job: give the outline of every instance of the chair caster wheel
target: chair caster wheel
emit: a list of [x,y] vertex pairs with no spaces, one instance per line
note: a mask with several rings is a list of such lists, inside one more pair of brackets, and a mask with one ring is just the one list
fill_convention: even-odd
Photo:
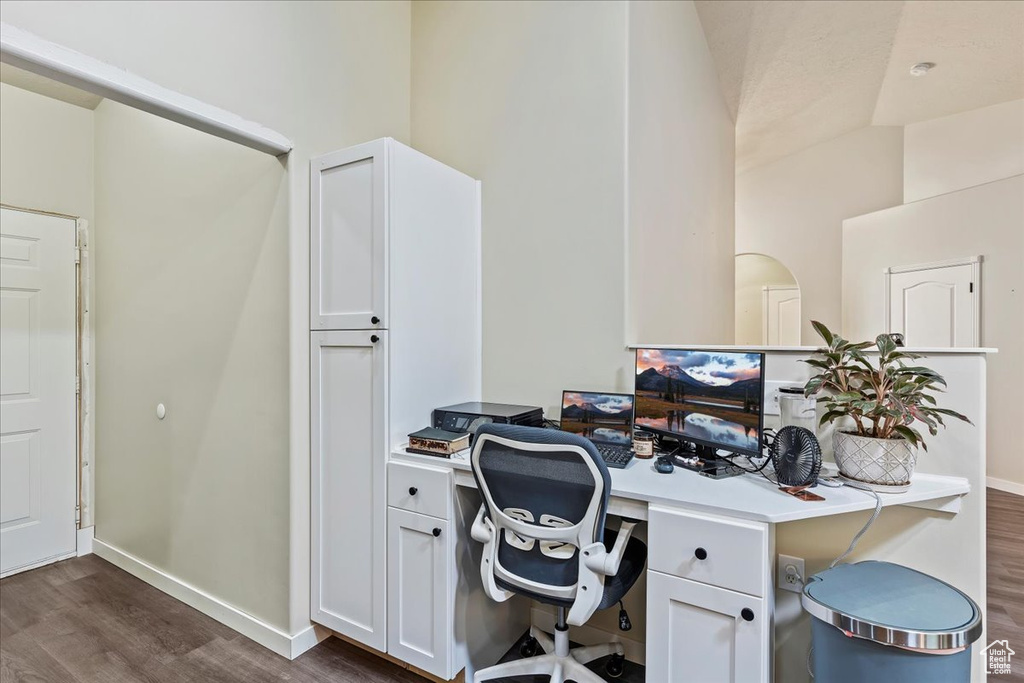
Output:
[[623,672],[625,658],[624,655],[618,654],[613,654],[604,667],[607,675],[613,678],[617,678],[621,676]]
[[530,636],[521,644],[519,650],[520,654],[523,658],[527,658],[536,656],[540,650],[539,643],[536,638]]

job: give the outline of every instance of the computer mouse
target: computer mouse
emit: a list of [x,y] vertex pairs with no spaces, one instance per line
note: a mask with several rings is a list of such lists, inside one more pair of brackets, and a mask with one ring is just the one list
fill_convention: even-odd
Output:
[[669,474],[674,471],[674,466],[672,462],[665,458],[658,458],[655,464],[655,469],[658,473]]

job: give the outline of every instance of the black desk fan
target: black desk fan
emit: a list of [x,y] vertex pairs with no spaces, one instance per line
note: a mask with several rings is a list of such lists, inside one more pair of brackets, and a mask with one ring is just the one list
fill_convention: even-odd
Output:
[[811,431],[805,428],[790,425],[783,427],[777,432],[770,448],[771,460],[780,486],[797,486],[812,485],[817,481],[822,463],[822,456],[819,442]]

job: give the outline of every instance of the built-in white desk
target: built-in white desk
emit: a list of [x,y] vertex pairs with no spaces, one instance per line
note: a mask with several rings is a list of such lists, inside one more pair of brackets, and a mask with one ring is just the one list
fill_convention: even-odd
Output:
[[[609,513],[648,521],[646,665],[648,682],[670,681],[684,671],[690,681],[771,681],[774,598],[775,524],[873,509],[877,501],[871,493],[848,487],[814,489],[826,501],[806,502],[786,494],[759,474],[714,480],[680,468],[669,474],[656,473],[653,460],[633,459],[625,469],[612,469]],[[479,587],[479,554],[467,531],[480,503],[477,493],[468,498],[459,492],[476,489],[467,449],[448,459],[410,453],[400,447],[391,453],[388,472],[389,538],[389,642],[420,644],[390,653],[443,679],[451,679],[465,666],[468,681],[475,670],[489,665],[523,632],[524,624],[504,606],[491,605]],[[928,508],[953,515],[960,511],[960,498],[971,491],[966,478],[917,473],[909,490],[898,494],[880,494],[883,506],[901,505]],[[421,624],[430,624],[436,637],[426,648]],[[428,567],[434,584],[423,580]],[[429,556],[417,548],[430,548]]]
[[[654,471],[654,461],[634,458],[625,469],[610,469],[612,484],[611,514],[646,520],[648,504],[672,506],[683,505],[688,509],[755,521],[778,523],[873,509],[877,503],[871,493],[847,486],[838,488],[816,487],[813,492],[825,498],[824,502],[806,502],[779,491],[776,485],[759,475],[745,475],[716,480],[679,468],[669,475]],[[917,473],[909,490],[903,493],[880,494],[883,506],[903,505],[959,513],[960,498],[971,490],[966,478]],[[458,485],[476,487],[471,471],[468,448],[447,459],[411,453],[400,448],[393,452],[393,458],[426,464],[452,467]]]

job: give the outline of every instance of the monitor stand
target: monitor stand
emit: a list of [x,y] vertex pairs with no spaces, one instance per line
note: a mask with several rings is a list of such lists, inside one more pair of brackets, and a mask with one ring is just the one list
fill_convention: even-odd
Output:
[[[745,470],[718,456],[714,448],[698,445],[681,443],[679,452],[673,455],[672,460],[675,466],[688,470],[713,479],[721,479],[745,474]],[[697,458],[696,464],[691,459],[695,457]]]

